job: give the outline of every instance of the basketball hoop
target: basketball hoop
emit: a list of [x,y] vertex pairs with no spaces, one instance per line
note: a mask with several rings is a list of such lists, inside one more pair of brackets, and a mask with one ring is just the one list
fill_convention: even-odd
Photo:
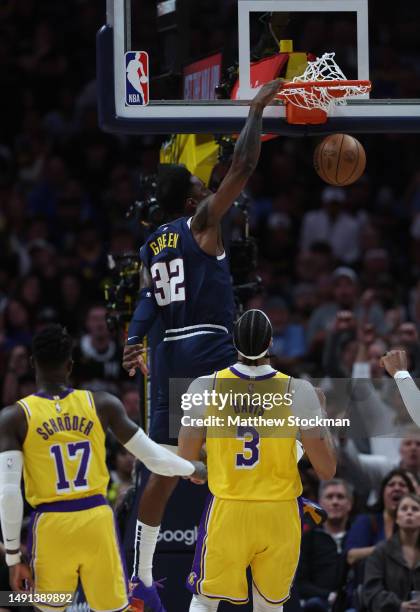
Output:
[[304,73],[285,84],[278,94],[278,98],[283,99],[286,106],[286,119],[288,123],[297,124],[320,124],[326,122],[331,108],[336,104],[346,104],[346,99],[368,93],[371,89],[371,82],[366,80],[348,80],[334,60],[335,53],[326,53],[312,62],[310,60]]

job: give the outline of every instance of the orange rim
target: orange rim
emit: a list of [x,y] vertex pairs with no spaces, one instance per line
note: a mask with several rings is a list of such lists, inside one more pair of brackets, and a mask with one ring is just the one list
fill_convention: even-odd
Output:
[[333,88],[340,87],[338,88],[353,87],[361,87],[371,89],[371,82],[368,80],[325,80],[321,81],[300,81],[290,82],[284,83],[282,88],[279,92],[280,96],[284,90],[293,89],[305,89],[305,90],[313,88]]

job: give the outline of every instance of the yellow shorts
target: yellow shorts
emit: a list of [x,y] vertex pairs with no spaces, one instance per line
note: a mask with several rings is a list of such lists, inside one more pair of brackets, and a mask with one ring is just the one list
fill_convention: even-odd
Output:
[[[121,557],[112,509],[106,503],[89,509],[75,511],[43,512],[35,512],[30,534],[30,544],[31,564],[36,592],[41,593],[76,592],[79,578],[90,609],[96,611],[121,611],[128,606],[127,583],[124,568],[124,563]],[[36,606],[43,610],[62,610],[66,606],[42,604]]]
[[242,501],[217,499],[210,496],[200,526],[192,571],[188,576],[187,585],[190,591],[212,598],[225,600],[238,604],[246,603],[248,599],[248,586],[246,572],[250,565],[254,586],[267,603],[274,605],[280,605],[289,599],[289,593],[299,560],[301,536],[301,524],[297,500],[268,502],[264,501]]

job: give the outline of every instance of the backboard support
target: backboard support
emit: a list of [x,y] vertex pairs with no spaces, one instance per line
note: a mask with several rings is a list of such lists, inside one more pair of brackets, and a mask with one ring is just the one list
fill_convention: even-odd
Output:
[[[142,49],[131,49],[132,30],[131,15],[131,3],[141,0],[107,0],[106,23],[97,33],[97,79],[99,124],[102,129],[109,132],[132,134],[206,133],[223,134],[240,132],[249,111],[249,101],[254,94],[250,84],[250,13],[255,12],[273,11],[277,12],[294,11],[344,12],[355,13],[357,22],[357,51],[358,79],[369,79],[368,0],[238,0],[238,31],[240,99],[235,101],[225,100],[151,100],[148,106],[126,106],[125,101],[125,51],[141,51]],[[285,122],[285,107],[280,102],[264,110],[263,132],[291,136],[323,135],[336,132],[355,133],[420,132],[420,99],[366,99],[350,100],[346,106],[336,106],[326,124],[315,126],[290,125]]]

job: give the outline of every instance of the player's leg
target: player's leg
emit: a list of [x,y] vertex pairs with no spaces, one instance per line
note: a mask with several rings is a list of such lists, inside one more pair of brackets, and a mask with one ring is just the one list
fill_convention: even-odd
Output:
[[297,500],[270,502],[261,502],[255,509],[254,514],[255,528],[256,552],[250,564],[252,573],[253,583],[260,596],[267,606],[281,607],[289,598],[291,586],[293,581],[299,560],[301,536],[301,524]]
[[167,504],[179,481],[179,477],[173,478],[160,476],[155,474],[151,474],[140,501],[136,531],[136,553],[134,575],[138,576],[147,587],[152,586],[153,580],[152,570],[153,564],[153,558],[157,543],[160,527]]
[[209,598],[199,595],[193,595],[193,597],[190,605],[189,612],[215,612],[217,611],[220,600],[209,599]]
[[283,611],[283,605],[275,606],[268,604],[258,592],[253,584],[253,612],[279,612]]
[[[36,594],[49,593],[73,593],[77,590],[78,578],[78,567],[80,559],[80,544],[76,537],[82,526],[76,512],[58,513],[35,513],[32,518],[29,530],[28,551],[34,582],[34,590]],[[44,611],[54,610],[59,612],[67,607],[66,602],[61,606],[53,601],[51,606],[38,604],[37,609]]]
[[124,610],[128,604],[128,582],[125,573],[124,560],[119,547],[119,543],[112,510],[107,504],[83,512],[85,523],[83,531],[83,542],[81,546],[83,550],[82,559],[79,570],[80,578],[85,596],[91,610],[98,612],[107,611],[107,612]]
[[211,600],[225,600],[237,604],[248,603],[248,588],[246,572],[253,551],[248,548],[253,537],[247,538],[242,537],[247,528],[243,522],[244,515],[242,502],[226,500],[220,500],[210,495],[207,499],[198,532],[197,542],[192,569],[187,579],[186,585],[189,591],[196,595],[202,595]]
[[[150,435],[156,442],[166,444],[177,444],[169,436],[169,378],[193,378],[213,372],[223,363],[233,361],[234,349],[222,334],[220,338],[214,333],[211,344],[205,335],[173,342],[162,342],[158,347],[155,361],[158,383],[158,404],[153,411]],[[135,542],[135,557],[132,584],[135,584],[133,597],[145,601],[150,600],[153,609],[160,609],[155,602],[160,599],[153,583],[153,558],[157,543],[160,527],[168,502],[180,479],[164,477],[152,474],[147,484],[140,500]]]
[[[156,586],[153,582],[153,560],[161,524],[167,504],[179,481],[178,477],[172,478],[151,474],[140,499],[136,528],[134,565],[132,573],[130,602],[134,608],[142,609],[140,602],[147,604],[153,611],[160,612],[164,610],[157,591]],[[169,348],[163,342],[158,346],[154,362],[158,388],[157,406],[153,407],[150,433],[150,437],[158,443],[176,445],[178,441],[169,439],[169,380],[171,376]]]

